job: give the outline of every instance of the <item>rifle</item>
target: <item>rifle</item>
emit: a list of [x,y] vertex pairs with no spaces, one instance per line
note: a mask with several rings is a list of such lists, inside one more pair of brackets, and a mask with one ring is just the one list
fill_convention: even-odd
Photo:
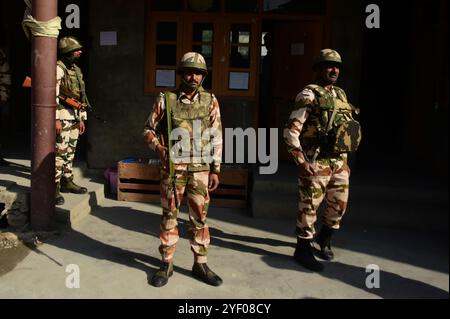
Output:
[[[86,103],[83,103],[70,96],[71,96],[70,92],[63,92],[57,97],[66,104],[76,110],[85,110],[93,115],[92,116],[104,124],[108,122],[100,117],[94,110],[88,99],[83,85],[82,87],[82,93],[85,98]],[[30,76],[26,76],[22,84],[22,87],[27,88],[32,88],[32,80]],[[61,91],[65,91],[62,88]]]
[[167,121],[168,142],[168,146],[169,176],[169,183],[173,188],[173,193],[175,204],[176,209],[178,209],[180,204],[178,200],[176,188],[176,177],[174,167],[174,165],[171,158],[170,153],[172,149],[172,142],[170,137],[172,129],[172,122],[170,99],[168,94],[166,91],[165,96],[166,113]]

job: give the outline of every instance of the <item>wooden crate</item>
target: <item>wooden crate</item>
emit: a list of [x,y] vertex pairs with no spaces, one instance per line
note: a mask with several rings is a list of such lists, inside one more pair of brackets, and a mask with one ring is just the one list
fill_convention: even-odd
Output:
[[160,169],[158,164],[149,164],[147,159],[143,159],[136,162],[119,161],[118,166],[118,185],[117,195],[118,200],[123,201],[139,202],[158,203],[160,202]]
[[[148,164],[148,159],[144,159],[133,163],[122,161],[118,162],[118,181],[117,198],[121,201],[156,203],[160,203],[160,169],[158,164]],[[246,208],[248,203],[248,184],[249,176],[247,167],[223,165],[221,171],[219,188],[209,195],[211,199],[210,206],[213,207]],[[184,204],[186,199],[186,193],[183,200]]]
[[210,194],[211,201],[210,205],[213,207],[247,208],[248,202],[248,191],[249,177],[248,168],[241,166],[221,165],[220,184],[217,190]]

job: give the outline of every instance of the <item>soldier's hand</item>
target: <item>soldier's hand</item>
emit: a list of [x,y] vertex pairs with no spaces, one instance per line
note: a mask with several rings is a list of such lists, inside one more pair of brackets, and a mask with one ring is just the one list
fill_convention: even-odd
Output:
[[166,171],[168,171],[169,164],[168,161],[168,149],[160,144],[159,143],[156,147],[156,151],[160,160],[162,169]]
[[59,135],[62,131],[62,122],[60,120],[56,120],[55,126],[56,130],[56,134]]
[[209,176],[209,180],[208,187],[209,192],[213,192],[214,191],[218,188],[219,184],[219,178],[217,174],[213,173],[212,172]]
[[86,127],[83,121],[80,121],[79,134],[82,135],[83,135],[86,129]]
[[317,171],[317,169],[315,165],[310,163],[311,162],[306,161],[301,164],[300,165],[301,169],[305,171],[308,175],[316,175]]

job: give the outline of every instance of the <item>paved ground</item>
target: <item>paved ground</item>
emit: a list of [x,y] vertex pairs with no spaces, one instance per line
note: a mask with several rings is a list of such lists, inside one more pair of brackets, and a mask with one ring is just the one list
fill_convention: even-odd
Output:
[[[192,258],[186,237],[186,215],[182,213],[180,225],[182,238],[175,259],[175,273],[167,286],[158,289],[148,285],[147,280],[159,266],[158,239],[159,207],[147,204],[118,202],[108,199],[72,231],[63,231],[61,236],[31,250],[25,247],[1,252],[0,298],[215,298],[219,299],[236,298],[409,298],[448,298],[449,285],[448,266],[448,236],[403,233],[389,229],[360,228],[349,225],[336,236],[336,261],[327,263],[325,271],[321,274],[311,273],[295,263],[291,258],[295,240],[292,235],[292,223],[285,221],[254,219],[239,212],[212,208],[210,216],[212,240],[208,264],[224,278],[224,285],[218,288],[208,286],[190,276]],[[375,264],[380,267],[380,288],[370,289],[366,288],[366,265]],[[73,273],[67,265],[78,264],[80,273],[80,289],[70,289],[66,288],[66,278]]]
[[[349,217],[334,240],[336,261],[326,263],[324,272],[319,274],[308,271],[296,264],[292,257],[295,245],[294,230],[295,211],[291,219],[252,218],[245,211],[211,208],[209,216],[212,238],[208,264],[225,280],[221,287],[211,287],[193,278],[190,273],[192,258],[187,238],[187,215],[183,212],[180,217],[180,232],[181,238],[175,258],[175,272],[168,285],[162,288],[155,288],[147,284],[159,265],[158,238],[160,207],[156,205],[123,202],[107,199],[72,230],[61,229],[61,235],[35,247],[20,247],[13,249],[0,250],[0,298],[103,298],[232,299],[361,298],[449,298],[448,226],[421,229],[402,227],[402,220],[383,225],[370,222],[373,217],[364,223],[363,215],[372,208],[370,204],[355,200],[349,210]],[[365,286],[368,277],[373,279],[373,272],[366,272],[367,265],[376,265],[380,268],[379,287],[371,289]],[[394,203],[386,202],[383,207],[385,215],[403,208],[405,215],[413,209],[401,202]],[[72,264],[79,268],[80,288],[68,288],[66,284],[75,274]],[[361,217],[352,219],[350,214]]]

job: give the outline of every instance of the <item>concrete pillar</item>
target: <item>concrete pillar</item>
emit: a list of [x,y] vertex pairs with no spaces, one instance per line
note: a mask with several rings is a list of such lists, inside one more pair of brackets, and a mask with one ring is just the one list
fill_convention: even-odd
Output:
[[[32,88],[32,116],[31,141],[32,145],[31,172],[31,225],[34,230],[52,230],[55,226],[55,208],[54,204],[55,192],[55,137],[56,79],[57,39],[49,37],[38,37],[32,36],[32,77],[33,81]],[[57,16],[57,0],[33,0],[32,14],[37,21],[47,21]]]

